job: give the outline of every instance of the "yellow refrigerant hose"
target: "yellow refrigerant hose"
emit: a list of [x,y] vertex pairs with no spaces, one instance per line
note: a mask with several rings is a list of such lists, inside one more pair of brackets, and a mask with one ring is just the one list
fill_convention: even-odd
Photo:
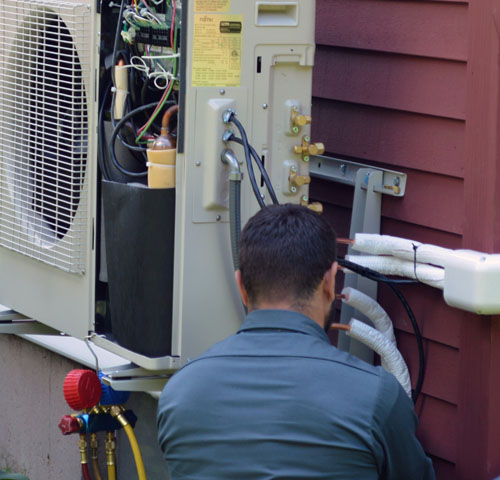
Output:
[[111,415],[117,419],[123,427],[128,438],[130,443],[136,465],[139,480],[147,480],[146,472],[138,442],[132,427],[126,418],[123,414],[123,410],[121,406],[113,405],[110,410]]

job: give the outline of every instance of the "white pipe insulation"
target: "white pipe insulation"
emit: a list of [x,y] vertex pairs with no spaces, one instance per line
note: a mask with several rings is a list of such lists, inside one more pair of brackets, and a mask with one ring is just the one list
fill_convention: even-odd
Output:
[[354,308],[363,314],[373,323],[376,330],[385,336],[390,342],[396,346],[396,339],[394,333],[392,321],[386,312],[377,301],[365,294],[351,287],[345,287],[341,292],[344,297],[341,302]]
[[442,268],[420,263],[415,264],[413,261],[405,260],[390,256],[378,256],[346,255],[345,259],[357,264],[374,270],[384,275],[394,275],[414,279],[438,289],[443,290],[445,273],[444,269]]
[[419,263],[430,264],[444,267],[454,251],[452,250],[428,244],[424,244],[411,240],[391,236],[374,234],[356,233],[352,247],[355,251],[377,255],[390,255],[401,259]]
[[394,375],[410,398],[411,398],[411,385],[409,373],[407,366],[400,352],[391,341],[375,329],[364,323],[353,318],[350,322],[350,329],[347,333],[349,336],[361,342],[371,348],[379,355],[386,366],[385,369]]

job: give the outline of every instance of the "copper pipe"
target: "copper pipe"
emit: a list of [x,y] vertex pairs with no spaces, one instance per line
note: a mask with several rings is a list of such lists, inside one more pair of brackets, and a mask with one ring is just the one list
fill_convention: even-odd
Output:
[[330,329],[341,330],[350,332],[350,325],[346,324],[334,323],[330,326]]
[[353,239],[345,238],[337,238],[337,243],[339,244],[348,245],[352,245],[355,243]]
[[162,131],[163,132],[164,128],[167,134],[169,131],[169,127],[170,121],[173,115],[178,113],[179,107],[178,105],[173,105],[166,111],[162,119],[162,126],[161,124]]

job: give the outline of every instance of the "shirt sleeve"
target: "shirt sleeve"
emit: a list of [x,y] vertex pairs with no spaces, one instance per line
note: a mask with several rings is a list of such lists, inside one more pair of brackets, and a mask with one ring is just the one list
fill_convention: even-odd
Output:
[[374,449],[379,471],[380,479],[389,480],[403,479],[408,480],[434,480],[435,476],[431,461],[425,454],[415,434],[418,422],[413,408],[413,404],[395,378],[385,371],[381,378],[381,387],[379,392],[377,406],[374,412],[373,423]]

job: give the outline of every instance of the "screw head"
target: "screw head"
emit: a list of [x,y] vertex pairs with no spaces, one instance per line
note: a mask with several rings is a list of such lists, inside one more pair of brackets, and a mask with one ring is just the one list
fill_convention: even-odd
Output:
[[304,195],[302,197],[302,201],[304,202],[308,202],[308,196]]
[[297,170],[296,166],[292,166],[291,169],[292,172],[296,172]]
[[306,156],[303,157],[303,161],[305,162],[309,162],[310,158],[307,154]]
[[305,136],[304,139],[305,142],[310,142],[310,137],[309,136]]
[[296,105],[295,105],[292,107],[295,112],[298,112],[299,110],[298,106]]
[[269,105],[266,103],[265,102],[262,106],[262,107],[264,110],[268,108]]
[[296,193],[297,189],[295,186],[292,186],[290,189],[292,193]]
[[197,160],[195,164],[198,168],[201,164],[201,161],[198,160],[198,162]]
[[299,128],[296,126],[295,125],[292,129],[292,132],[296,134],[297,133],[299,132]]
[[225,95],[226,92],[225,89],[220,89],[219,93],[221,94],[219,95]]
[[395,186],[399,186],[400,184],[400,177],[395,177],[393,183]]
[[221,215],[217,215],[216,217],[216,221],[219,222],[221,219]]

